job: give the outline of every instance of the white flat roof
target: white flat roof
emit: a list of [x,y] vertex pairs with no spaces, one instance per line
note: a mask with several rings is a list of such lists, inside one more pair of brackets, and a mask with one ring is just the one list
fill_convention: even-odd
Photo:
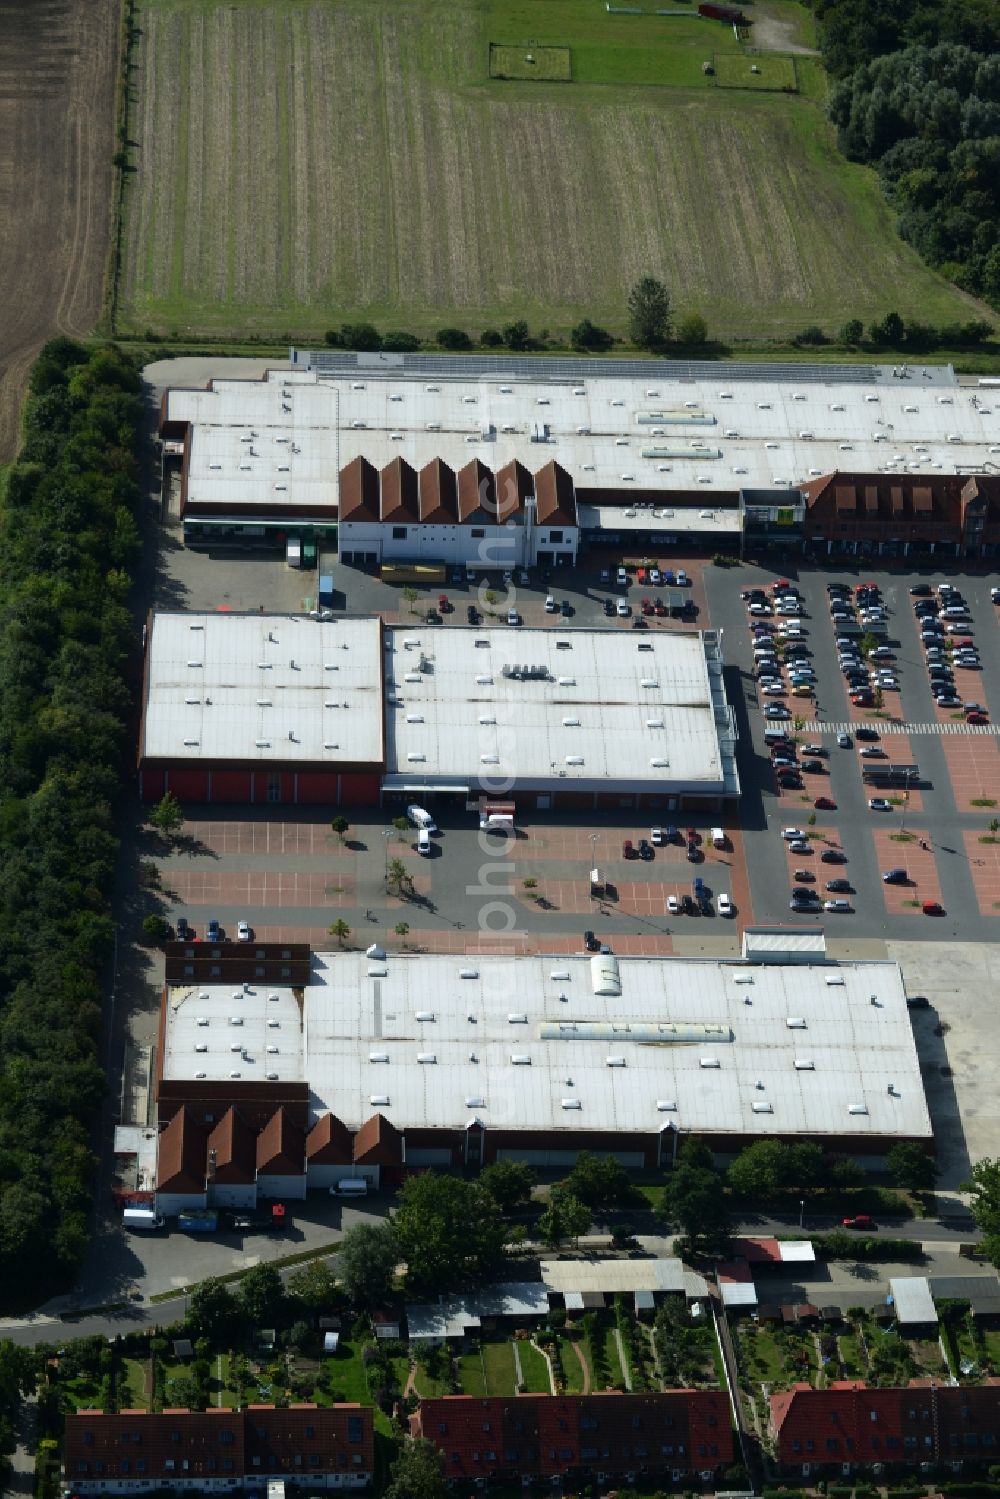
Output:
[[897,1319],[901,1325],[934,1324],[938,1323],[938,1315],[927,1278],[920,1276],[890,1278],[889,1284],[890,1292],[893,1298]]
[[[386,786],[400,786],[511,781],[524,786],[561,780],[590,790],[611,781],[637,783],[667,792],[683,786],[721,792],[733,753],[720,676],[711,676],[703,636],[692,631],[623,634],[614,629],[429,628],[386,630]],[[512,667],[545,669],[533,679],[504,675]]]
[[631,531],[645,532],[651,529],[680,534],[717,534],[721,537],[737,535],[742,531],[742,520],[739,510],[735,507],[708,509],[689,506],[637,510],[619,506],[578,504],[578,518],[581,529],[599,528],[603,531],[626,533]]
[[[476,456],[493,469],[518,458],[533,472],[554,458],[570,472],[578,489],[715,491],[790,487],[834,471],[924,473],[979,472],[1000,462],[1000,395],[923,380],[918,368],[901,380],[868,384],[839,382],[833,365],[828,380],[727,380],[724,365],[709,379],[603,377],[568,380],[428,377],[366,370],[350,376],[271,372],[265,381],[217,381],[215,391],[168,391],[168,417],[213,429],[193,441],[188,498],[230,504],[235,510],[313,504],[319,494],[337,499],[338,470],[360,453],[380,468],[399,455],[418,469],[437,456],[457,469]],[[299,449],[285,474],[280,455],[293,439]],[[250,431],[257,433],[254,459],[243,453]],[[218,429],[239,429],[231,442]]]
[[163,1079],[187,1080],[198,1078],[220,1081],[236,1077],[251,1081],[303,1081],[303,1033],[301,1009],[293,990],[255,982],[242,985],[171,985],[167,994],[162,1063]]
[[542,1280],[550,1291],[563,1294],[593,1292],[612,1294],[640,1291],[681,1293],[685,1291],[684,1268],[680,1259],[675,1257],[659,1257],[635,1260],[605,1259],[571,1260],[542,1260],[539,1265]]
[[378,618],[345,618],[322,622],[304,615],[266,615],[155,613],[149,628],[142,758],[174,761],[305,762],[334,767],[343,763],[379,765],[382,759],[382,707],[380,625]]
[[306,992],[304,1069],[316,1114],[330,1109],[354,1129],[378,1110],[399,1127],[462,1128],[478,1117],[489,1127],[556,1135],[584,1130],[654,1132],[665,1129],[747,1135],[821,1134],[849,1141],[873,1136],[929,1138],[931,1129],[899,966],[889,961],[790,966],[673,958],[614,958],[621,994],[595,993],[595,969],[587,956],[496,957],[393,955],[377,964],[362,955],[333,953],[315,956],[313,982]]

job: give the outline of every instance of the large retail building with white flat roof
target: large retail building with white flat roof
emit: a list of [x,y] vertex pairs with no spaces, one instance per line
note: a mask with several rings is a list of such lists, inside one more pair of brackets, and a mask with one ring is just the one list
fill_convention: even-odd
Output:
[[616,807],[713,809],[733,802],[740,792],[735,760],[736,729],[724,687],[720,641],[713,632],[594,629],[385,626],[378,617],[314,618],[302,615],[154,613],[149,620],[139,761],[142,795],[155,800],[168,791],[188,801],[373,805],[386,797],[475,800],[483,793],[513,798],[525,809]]

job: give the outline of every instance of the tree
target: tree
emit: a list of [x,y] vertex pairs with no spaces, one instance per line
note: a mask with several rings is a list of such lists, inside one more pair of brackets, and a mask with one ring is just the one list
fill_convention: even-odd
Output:
[[344,347],[350,350],[371,351],[378,351],[383,343],[381,337],[373,324],[363,322],[355,324],[343,324],[341,332]]
[[161,916],[157,914],[152,914],[143,918],[142,927],[144,936],[149,943],[156,944],[164,942],[169,935],[170,928],[168,922]]
[[728,1186],[736,1195],[749,1201],[771,1197],[784,1191],[802,1191],[818,1186],[824,1174],[824,1159],[821,1147],[811,1142],[787,1143],[772,1139],[761,1139],[746,1147],[730,1165],[727,1175]]
[[185,821],[182,805],[172,793],[167,792],[153,808],[149,815],[149,821],[160,833],[169,838],[178,831]]
[[363,1223],[349,1228],[343,1236],[338,1250],[337,1263],[338,1276],[352,1305],[363,1308],[377,1306],[389,1297],[399,1257],[399,1252],[392,1226],[388,1223],[373,1224]]
[[406,817],[401,815],[392,820],[392,825],[395,830],[402,834],[406,834],[409,830],[410,824]]
[[270,1326],[280,1320],[285,1300],[285,1293],[279,1272],[273,1264],[261,1263],[248,1270],[239,1283],[239,1300],[248,1320],[256,1327]]
[[328,1309],[335,1300],[337,1294],[335,1276],[327,1264],[317,1260],[308,1263],[290,1277],[288,1287],[290,1294],[301,1307],[312,1316],[316,1316]]
[[486,1167],[479,1176],[479,1183],[503,1212],[507,1213],[522,1204],[530,1201],[535,1180],[535,1174],[531,1167],[521,1162],[510,1160],[500,1160]]
[[395,889],[399,892],[412,887],[413,881],[402,859],[396,857],[388,861],[386,873],[387,884],[390,890]]
[[878,646],[879,642],[876,636],[868,630],[860,638],[858,644],[861,654],[866,657],[870,656],[872,651]]
[[340,917],[328,928],[329,934],[337,939],[339,947],[343,947],[345,940],[350,934],[351,928],[344,918]]
[[529,328],[527,322],[523,320],[517,320],[505,326],[502,332],[503,343],[513,351],[522,351],[528,347],[529,339]]
[[938,1167],[936,1161],[927,1152],[914,1142],[899,1141],[887,1153],[887,1166],[898,1185],[912,1192],[933,1191],[938,1175]]
[[418,591],[410,585],[403,588],[403,597],[408,605],[410,614],[414,612],[414,606],[418,597]]
[[706,320],[701,314],[689,313],[682,319],[677,330],[677,341],[682,345],[695,347],[702,346],[708,341],[708,328]]
[[643,348],[653,348],[663,344],[669,336],[671,324],[669,295],[663,283],[651,276],[646,276],[632,287],[628,299],[629,333],[633,343]]
[[856,318],[847,320],[839,332],[839,341],[849,347],[856,347],[862,342],[864,335],[864,328],[861,320]]
[[693,1249],[708,1253],[725,1253],[730,1241],[729,1217],[719,1173],[716,1169],[708,1146],[697,1137],[689,1137],[684,1144],[664,1190],[662,1213],[665,1224],[671,1228],[680,1228]]
[[575,1241],[590,1228],[592,1220],[591,1208],[570,1193],[556,1189],[551,1194],[549,1205],[538,1220],[537,1231],[543,1241],[554,1247],[572,1237]]
[[406,939],[410,930],[410,924],[404,920],[397,923],[394,929],[395,934],[400,938],[401,944],[405,949],[406,945]]
[[341,814],[334,817],[331,821],[331,828],[334,833],[338,835],[342,843],[350,826],[348,818]]
[[611,347],[613,342],[611,334],[604,328],[594,324],[590,319],[585,318],[571,329],[570,341],[573,348],[601,352],[605,351]]
[[984,1158],[973,1166],[970,1180],[962,1184],[962,1190],[969,1192],[971,1196],[970,1206],[973,1218],[984,1236],[984,1249],[987,1256],[994,1265],[1000,1267],[1000,1158]]
[[619,1161],[609,1155],[595,1155],[587,1151],[580,1151],[574,1168],[562,1185],[567,1192],[592,1208],[603,1208],[624,1206],[633,1200],[635,1193],[626,1171]]
[[508,1230],[495,1200],[477,1183],[429,1172],[407,1178],[400,1193],[398,1208],[392,1223],[400,1257],[407,1263],[407,1282],[431,1292],[440,1292],[479,1281],[500,1268],[504,1261]]
[[889,312],[880,322],[874,321],[870,324],[869,333],[873,344],[900,348],[905,338],[905,327],[902,317],[896,312]]
[[405,1440],[390,1470],[390,1480],[383,1492],[384,1499],[446,1499],[449,1489],[445,1471],[446,1463],[443,1451],[434,1443],[423,1438]]
[[185,1321],[196,1336],[203,1336],[216,1344],[224,1340],[234,1327],[239,1315],[239,1308],[235,1299],[226,1286],[216,1278],[209,1278],[194,1288],[189,1299]]

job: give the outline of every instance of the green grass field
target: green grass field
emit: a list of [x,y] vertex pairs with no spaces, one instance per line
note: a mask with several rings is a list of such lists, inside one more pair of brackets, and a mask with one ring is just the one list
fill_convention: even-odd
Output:
[[551,1385],[546,1361],[538,1349],[523,1338],[518,1343],[518,1350],[525,1389],[527,1393],[551,1393]]
[[490,77],[499,79],[533,81],[571,81],[571,53],[568,47],[528,47],[524,45],[511,46],[495,43],[490,43]]
[[[628,287],[647,272],[665,279],[679,313],[700,311],[718,338],[780,339],[813,322],[833,330],[852,315],[867,320],[890,309],[933,322],[966,318],[976,306],[928,270],[896,236],[873,174],[840,158],[815,95],[822,79],[812,58],[795,62],[802,96],[722,87],[702,73],[702,62],[737,46],[729,29],[689,18],[608,16],[601,0],[207,0],[140,0],[138,64],[121,299],[123,332],[152,330],[184,340],[205,334],[317,340],[325,328],[360,318],[426,335],[449,323],[477,332],[519,317],[561,336],[582,316],[623,332]],[[514,44],[571,48],[572,84],[489,79],[489,41]],[[808,36],[809,19],[792,0],[761,0],[754,13],[774,12],[788,36]]]
[[797,93],[796,67],[792,58],[781,56],[749,56],[737,53],[716,53],[714,57],[715,81],[717,87]]

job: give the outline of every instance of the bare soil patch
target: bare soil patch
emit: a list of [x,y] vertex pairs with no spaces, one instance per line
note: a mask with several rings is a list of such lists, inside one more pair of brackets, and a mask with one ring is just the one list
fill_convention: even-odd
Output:
[[0,309],[0,462],[9,461],[16,449],[27,375],[42,343],[58,333],[81,337],[93,328],[99,317],[109,237],[119,36],[117,0],[0,0]]

